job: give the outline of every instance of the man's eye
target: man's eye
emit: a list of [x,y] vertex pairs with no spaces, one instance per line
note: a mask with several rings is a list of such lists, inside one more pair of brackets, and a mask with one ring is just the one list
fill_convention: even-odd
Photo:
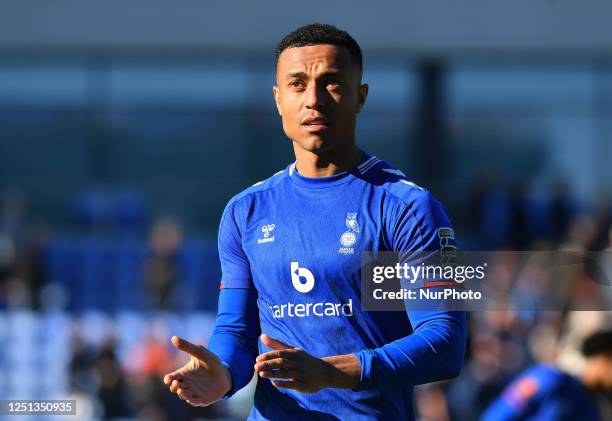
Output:
[[290,82],[290,86],[295,88],[299,88],[304,86],[304,85],[303,81],[295,80],[297,81],[294,81]]
[[330,80],[326,82],[327,86],[336,87],[342,86],[341,85],[341,83],[339,81],[335,80]]

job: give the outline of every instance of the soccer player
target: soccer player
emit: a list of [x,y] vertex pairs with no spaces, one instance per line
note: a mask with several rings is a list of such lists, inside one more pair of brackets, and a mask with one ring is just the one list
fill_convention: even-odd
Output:
[[426,190],[409,181],[401,171],[357,148],[355,137],[356,114],[362,111],[369,87],[362,83],[362,57],[360,47],[349,34],[330,25],[310,24],[299,28],[280,41],[276,51],[276,85],[272,90],[285,133],[292,142],[296,161],[266,180],[258,183],[229,200],[220,222],[218,242],[222,276],[216,325],[206,349],[174,336],[172,344],[192,357],[188,364],[163,378],[171,391],[192,405],[206,405],[230,396],[250,381],[254,371],[259,375],[250,420],[301,420],[414,419],[412,386],[458,376],[466,348],[465,311],[366,312],[360,309],[360,252],[365,251],[394,251],[410,257],[428,251],[436,252],[453,241],[451,224],[442,205]]
[[528,369],[509,385],[503,392],[501,396],[488,407],[483,416],[483,421],[539,420],[544,421],[597,421],[601,419],[595,396],[597,392],[612,392],[612,331],[602,331],[589,336],[582,345],[582,352],[587,360],[581,376],[576,377],[552,365],[538,365]]

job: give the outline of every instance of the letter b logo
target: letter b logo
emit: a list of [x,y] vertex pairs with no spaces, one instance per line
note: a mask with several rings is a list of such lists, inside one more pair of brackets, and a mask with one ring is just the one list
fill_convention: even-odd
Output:
[[[306,268],[300,268],[298,262],[291,262],[291,275],[292,283],[296,290],[302,293],[306,293],[312,290],[315,281],[312,272]],[[300,278],[305,278],[306,282],[302,282]]]

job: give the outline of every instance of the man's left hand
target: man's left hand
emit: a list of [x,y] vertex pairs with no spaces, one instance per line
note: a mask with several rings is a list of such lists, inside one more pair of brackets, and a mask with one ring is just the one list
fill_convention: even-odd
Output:
[[320,358],[314,357],[303,350],[279,341],[265,334],[261,336],[262,343],[274,350],[259,355],[256,359],[255,369],[260,377],[272,379],[272,384],[278,387],[296,390],[307,393],[314,393],[326,387],[333,387],[334,372],[335,368],[332,364]]

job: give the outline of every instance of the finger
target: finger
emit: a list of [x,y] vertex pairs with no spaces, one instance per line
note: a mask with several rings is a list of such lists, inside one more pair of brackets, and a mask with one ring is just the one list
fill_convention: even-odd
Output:
[[170,387],[170,391],[173,393],[177,393],[175,392],[180,388],[187,390],[190,390],[190,386],[185,383],[174,380]]
[[259,372],[260,377],[264,378],[277,379],[288,379],[298,381],[301,379],[301,374],[295,370],[286,370],[282,369],[284,370],[264,371]]
[[[189,398],[185,400],[191,405],[194,406],[198,406],[202,404],[200,397],[194,391],[190,390],[185,390],[185,392],[189,392]],[[186,393],[184,396],[188,396]]]
[[279,350],[269,351],[259,355],[256,359],[256,362],[258,362],[275,359],[280,358],[292,359],[296,357],[296,353],[294,349],[285,349],[283,350]]
[[193,392],[191,392],[190,398],[184,400],[190,405],[196,407],[202,407],[210,405],[210,403],[207,403],[202,400],[200,396]]
[[174,380],[171,385],[169,389],[170,389],[170,392],[175,393],[176,393],[179,388],[183,386],[183,383],[178,381],[179,380]]
[[210,403],[206,403],[204,402],[198,397],[194,395],[192,399],[186,400],[187,403],[192,406],[197,407],[205,407],[210,405]]
[[304,385],[302,382],[295,380],[273,380],[272,383],[274,386],[287,389],[291,389],[300,391],[305,390]]
[[197,386],[193,380],[192,382],[192,379],[187,378],[182,381],[182,388],[193,391],[197,388]]
[[171,339],[172,344],[178,349],[191,355],[201,360],[207,360],[211,353],[204,346],[194,344],[184,339],[174,335]]
[[181,388],[180,387],[177,391],[177,395],[183,400],[184,400],[188,401],[193,399],[192,392],[188,390]]
[[182,373],[179,372],[179,370],[176,371],[165,375],[163,380],[166,385],[170,385],[171,384],[173,380],[182,380]]
[[291,345],[289,345],[282,342],[276,339],[270,337],[266,334],[265,333],[260,336],[263,344],[271,348],[277,350],[288,349],[295,348]]
[[273,369],[294,369],[300,372],[301,364],[297,361],[292,359],[284,358],[275,358],[270,360],[264,360],[255,364],[254,369],[257,371],[265,371]]

